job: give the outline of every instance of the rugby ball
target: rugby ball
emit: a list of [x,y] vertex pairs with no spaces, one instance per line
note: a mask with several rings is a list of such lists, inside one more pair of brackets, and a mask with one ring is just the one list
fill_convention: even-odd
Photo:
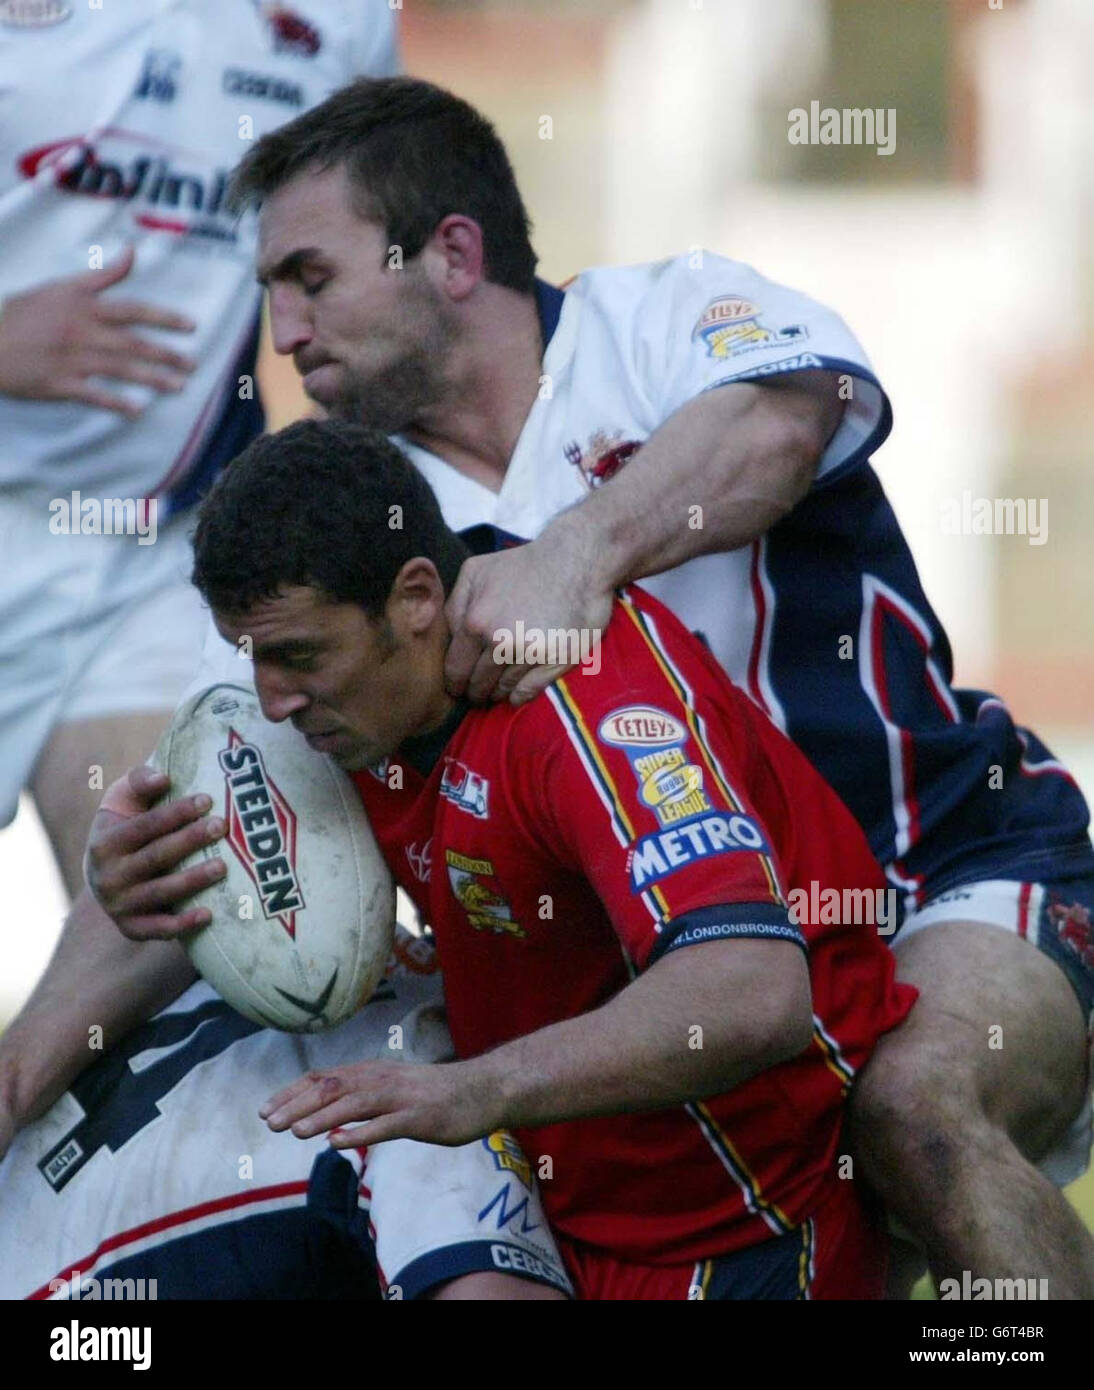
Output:
[[187,901],[210,909],[211,924],[180,939],[197,970],[230,1005],[255,1022],[287,1031],[314,1032],[345,1022],[370,997],[383,975],[392,949],[395,913],[394,887],[351,778],[326,755],[314,751],[290,724],[267,722],[252,688],[218,683],[185,700],[150,761],[170,777],[172,799],[205,792],[227,825],[225,837],[187,858],[183,868],[215,855],[228,865],[224,878]]

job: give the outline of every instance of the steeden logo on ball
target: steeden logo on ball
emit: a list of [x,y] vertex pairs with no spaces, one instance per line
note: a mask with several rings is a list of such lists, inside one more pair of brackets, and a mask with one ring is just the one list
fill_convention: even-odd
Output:
[[256,886],[265,918],[279,921],[291,939],[295,940],[295,913],[305,906],[296,866],[297,818],[291,806],[268,774],[260,750],[230,728],[228,746],[219,752],[218,761],[225,774],[227,841]]

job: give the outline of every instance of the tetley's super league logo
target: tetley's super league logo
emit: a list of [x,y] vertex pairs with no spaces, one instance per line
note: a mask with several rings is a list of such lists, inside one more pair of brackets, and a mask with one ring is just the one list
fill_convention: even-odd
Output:
[[612,712],[601,721],[598,732],[601,740],[622,749],[627,756],[638,782],[641,801],[653,810],[661,826],[668,826],[712,810],[704,790],[702,768],[690,761],[685,751],[688,734],[681,722],[667,712],[646,706],[632,706]]
[[808,330],[803,324],[793,324],[777,329],[770,328],[761,322],[762,309],[744,297],[731,295],[717,298],[706,307],[694,327],[691,338],[701,340],[705,345],[709,356],[718,360],[725,360],[755,349],[799,341],[808,337]]

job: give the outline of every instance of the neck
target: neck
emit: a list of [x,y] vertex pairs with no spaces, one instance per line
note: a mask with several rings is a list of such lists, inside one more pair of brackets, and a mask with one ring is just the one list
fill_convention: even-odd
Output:
[[466,331],[452,351],[444,400],[403,431],[410,441],[446,460],[452,467],[495,491],[499,490],[523,426],[538,394],[543,351],[541,332],[535,297],[484,282]]

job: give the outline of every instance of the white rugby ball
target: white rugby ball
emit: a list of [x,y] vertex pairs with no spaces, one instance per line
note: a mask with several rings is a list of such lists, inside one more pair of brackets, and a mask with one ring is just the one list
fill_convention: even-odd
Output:
[[330,758],[311,749],[290,723],[273,724],[263,717],[256,694],[248,687],[217,683],[183,702],[150,761],[171,778],[171,799],[206,792],[228,828],[224,837],[185,860],[186,867],[216,854],[228,865],[224,878],[187,901],[187,906],[205,905],[213,915],[210,925],[181,939],[198,972],[239,1012],[263,1025],[296,1032],[316,1032],[344,1022],[370,997],[383,975],[392,948],[395,913],[394,886],[350,777]]

